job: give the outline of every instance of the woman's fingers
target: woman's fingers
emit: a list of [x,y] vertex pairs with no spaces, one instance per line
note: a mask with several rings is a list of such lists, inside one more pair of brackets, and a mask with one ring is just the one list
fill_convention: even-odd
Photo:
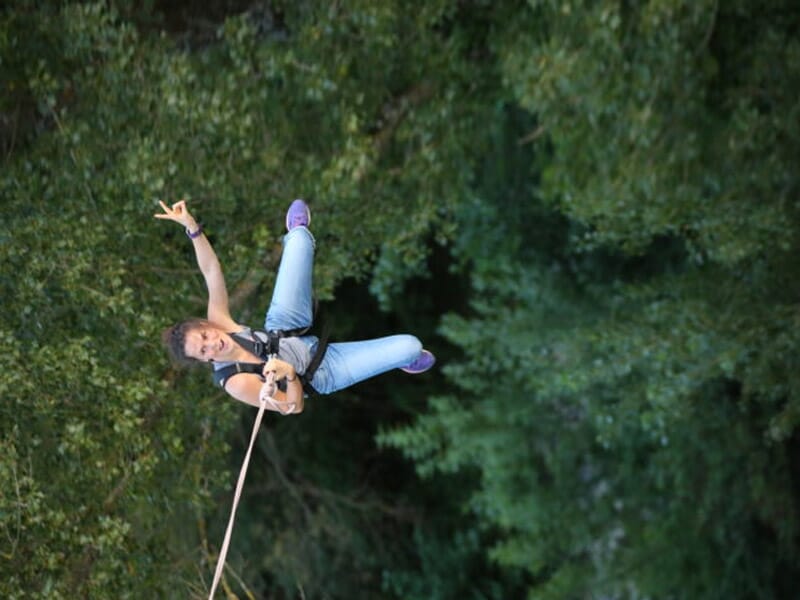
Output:
[[178,216],[182,215],[187,212],[186,205],[186,200],[181,200],[172,204],[170,208],[163,200],[159,200],[159,204],[164,212],[162,216]]
[[163,201],[159,200],[159,204],[164,212],[162,213],[157,213],[153,216],[163,219],[165,218],[169,219],[172,218],[172,211]]

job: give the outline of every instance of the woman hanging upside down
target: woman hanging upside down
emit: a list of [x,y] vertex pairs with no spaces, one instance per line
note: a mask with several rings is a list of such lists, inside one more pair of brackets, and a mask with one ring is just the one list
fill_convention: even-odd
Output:
[[156,218],[174,221],[184,227],[193,244],[198,264],[205,280],[208,292],[207,319],[189,319],[167,329],[162,337],[173,358],[183,363],[199,361],[212,363],[215,382],[236,399],[258,407],[261,399],[265,400],[267,408],[285,415],[303,412],[305,395],[314,394],[329,394],[397,367],[409,373],[421,373],[431,368],[435,361],[433,354],[424,349],[416,337],[404,334],[363,341],[329,344],[305,333],[313,323],[312,274],[315,240],[308,228],[311,216],[308,206],[301,200],[294,200],[286,215],[287,234],[270,306],[266,314],[264,330],[252,329],[235,322],[229,313],[229,300],[221,265],[210,243],[187,208],[184,200],[170,206],[160,201],[163,213],[155,214]]

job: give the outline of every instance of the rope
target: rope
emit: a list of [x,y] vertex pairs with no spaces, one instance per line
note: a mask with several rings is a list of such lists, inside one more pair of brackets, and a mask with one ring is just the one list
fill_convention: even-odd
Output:
[[[217,561],[214,578],[208,599],[213,600],[214,595],[222,574],[231,537],[236,512],[248,467],[251,454],[268,400],[272,400],[273,403],[278,403],[273,399],[259,395],[259,409],[254,424],[248,449],[245,456],[240,472],[235,491],[231,512],[223,542]],[[275,372],[269,372],[266,377],[266,384],[274,385]]]

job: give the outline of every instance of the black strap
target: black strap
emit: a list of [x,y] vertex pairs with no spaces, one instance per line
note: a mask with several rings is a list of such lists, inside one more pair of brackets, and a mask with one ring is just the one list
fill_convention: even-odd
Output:
[[281,338],[296,337],[303,335],[308,331],[308,327],[299,329],[285,330],[273,330],[251,329],[254,339],[241,336],[241,332],[237,333],[230,333],[232,339],[244,349],[265,361],[269,359],[270,356],[279,352],[279,344]]
[[301,377],[301,381],[304,387],[304,390],[308,390],[309,395],[316,395],[317,393],[311,382],[315,373],[323,360],[327,350],[329,333],[327,328],[327,326],[318,342],[316,350],[305,372]]
[[265,363],[256,363],[236,362],[224,367],[213,371],[213,378],[215,383],[224,389],[228,379],[232,376],[241,373],[252,373],[257,375],[263,379],[263,370]]
[[[314,354],[305,372],[300,377],[306,395],[310,396],[318,394],[311,382],[324,357],[327,350],[329,330],[326,326],[319,340]],[[249,373],[256,374],[263,380],[263,369],[266,362],[255,363],[243,362],[235,362],[227,366],[213,371],[213,378],[215,383],[224,389],[229,378],[239,373]],[[274,352],[269,352],[266,356],[277,354],[279,339],[283,337],[290,337],[293,331],[301,330],[291,330],[287,336],[287,332],[265,332],[269,335],[267,344],[261,341],[254,342],[245,338],[240,338],[235,334],[231,334],[232,338],[244,348],[257,356],[264,358],[263,354],[254,350],[263,350],[263,346],[268,348],[274,343]]]
[[[252,354],[265,361],[273,354],[277,354],[279,349],[279,341],[281,337],[286,337],[275,331],[268,331],[253,329],[252,331],[254,339],[249,339],[240,335],[240,333],[231,333],[231,338],[241,347]],[[261,334],[266,340],[261,339],[261,337],[255,334]]]

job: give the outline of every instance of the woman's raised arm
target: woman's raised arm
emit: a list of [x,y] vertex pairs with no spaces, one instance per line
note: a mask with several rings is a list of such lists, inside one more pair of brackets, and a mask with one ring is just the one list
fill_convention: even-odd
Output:
[[192,241],[198,265],[204,277],[208,293],[208,301],[207,316],[208,320],[230,331],[236,331],[241,328],[231,317],[229,309],[229,299],[222,269],[218,258],[209,241],[196,221],[187,208],[185,200],[181,200],[170,207],[160,200],[159,203],[164,212],[155,214],[156,218],[174,221],[184,227],[188,236]]

